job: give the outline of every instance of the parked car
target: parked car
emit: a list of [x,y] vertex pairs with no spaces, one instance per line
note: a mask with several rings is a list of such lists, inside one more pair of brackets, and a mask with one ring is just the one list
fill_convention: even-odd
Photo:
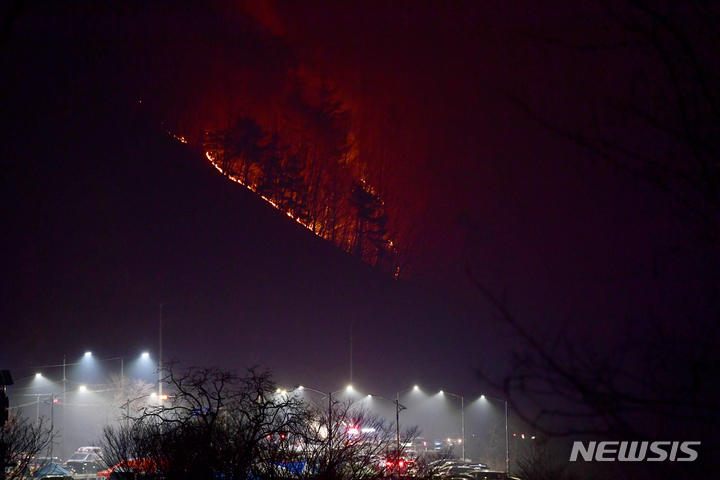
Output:
[[476,470],[472,470],[462,473],[450,475],[445,477],[446,480],[520,480],[515,477],[513,477],[504,472],[492,471],[478,469]]
[[93,474],[103,469],[101,456],[93,451],[83,451],[79,450],[70,457],[66,463],[66,468],[78,474],[87,474],[91,473]]
[[477,478],[477,480],[481,480],[484,478],[478,475],[478,472],[484,473],[490,470],[487,465],[480,463],[474,463],[459,461],[448,461],[432,469],[433,478],[436,480],[450,480],[464,478]]

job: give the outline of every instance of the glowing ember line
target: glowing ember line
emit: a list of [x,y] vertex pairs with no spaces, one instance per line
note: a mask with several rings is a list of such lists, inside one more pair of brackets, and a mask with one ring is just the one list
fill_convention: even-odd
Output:
[[184,136],[178,136],[169,131],[166,132],[182,143],[186,144],[188,143]]
[[[251,186],[244,184],[241,179],[233,175],[226,173],[215,161],[209,151],[206,151],[205,154],[206,157],[216,169],[229,179],[244,186],[254,192],[257,193],[255,189]],[[304,223],[298,218],[294,217],[290,212],[285,212],[272,200],[262,195],[260,195],[263,199],[274,207],[287,215],[287,216],[306,228],[312,231],[312,228],[308,225]]]

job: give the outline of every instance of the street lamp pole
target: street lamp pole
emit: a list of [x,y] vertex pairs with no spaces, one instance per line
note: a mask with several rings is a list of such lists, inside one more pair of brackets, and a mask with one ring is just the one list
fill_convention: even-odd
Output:
[[400,436],[399,429],[399,412],[403,409],[407,408],[399,404],[399,394],[407,392],[413,390],[419,390],[419,388],[416,384],[414,387],[396,393],[396,401],[395,399],[396,407],[396,435],[397,443],[398,455],[400,455],[400,444],[399,440]]
[[400,456],[400,441],[399,418],[399,414],[401,410],[408,409],[399,403],[399,394],[403,392],[398,392],[396,395],[396,399],[392,399],[378,395],[370,394],[370,397],[375,398],[375,397],[383,399],[391,402],[395,404],[396,408],[396,455],[398,459]]
[[162,308],[165,303],[161,303],[159,309],[159,343],[158,376],[158,392],[159,398],[162,398]]
[[506,458],[506,473],[509,473],[509,444],[508,421],[508,404],[507,400],[495,397],[491,397],[486,395],[482,395],[481,398],[484,397],[499,401],[504,403],[505,413],[505,436]]
[[464,409],[464,397],[459,395],[454,394],[449,392],[442,391],[439,393],[450,395],[461,399],[461,421],[462,443],[462,452],[463,460],[465,460],[465,432]]
[[[309,390],[316,393],[328,396],[328,430],[327,453],[327,461],[329,464],[331,460],[332,442],[332,398],[333,392],[329,392],[327,393],[313,388],[307,387],[300,385],[297,389],[304,390]],[[333,393],[338,393],[343,390],[338,391]]]
[[400,452],[400,443],[399,420],[400,405],[399,400],[399,391],[396,395],[396,401],[395,399],[396,409],[396,451],[399,458]]
[[505,407],[505,426],[506,448],[506,473],[509,473],[509,448],[508,425],[508,404],[507,400],[504,401]]
[[[54,433],[54,410],[55,398],[55,394],[53,393],[51,397],[51,429],[50,427],[51,432],[50,453],[50,457],[52,462],[53,455]],[[63,421],[64,419],[64,414],[63,416]]]
[[[60,441],[61,449],[61,458],[66,458],[64,448],[65,425],[66,411],[66,395],[67,389],[66,366],[66,357],[67,356],[63,355],[63,392],[62,397],[63,401],[62,416],[62,432]],[[52,400],[54,405],[54,394]],[[51,459],[52,457],[52,451],[51,453]],[[51,412],[52,415],[52,409]]]

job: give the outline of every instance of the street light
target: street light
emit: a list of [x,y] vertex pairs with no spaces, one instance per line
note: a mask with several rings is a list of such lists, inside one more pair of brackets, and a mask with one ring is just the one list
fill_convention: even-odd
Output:
[[[120,381],[121,389],[125,388],[124,387],[124,357],[122,356],[115,357],[104,359],[96,359],[93,355],[91,351],[87,351],[83,356],[90,361],[95,362],[94,365],[99,362],[107,362],[116,360],[120,360]],[[84,362],[80,362],[81,365]]]
[[414,385],[413,387],[396,393],[396,398],[395,402],[396,404],[396,435],[397,441],[398,455],[400,454],[399,439],[399,413],[401,409],[406,409],[406,407],[401,406],[399,403],[399,395],[406,392],[411,391],[419,391],[419,385]]
[[161,303],[159,307],[159,343],[158,366],[158,395],[162,396],[162,366],[163,368],[162,361],[162,310],[164,303]]
[[483,395],[480,396],[481,400],[486,398],[496,400],[504,403],[505,413],[505,429],[506,463],[506,473],[509,473],[509,449],[508,426],[508,404],[507,400],[504,400],[499,398]]
[[[396,456],[398,459],[400,455],[400,442],[399,419],[399,411],[408,409],[399,403],[399,394],[404,392],[398,392],[396,395],[396,399],[392,399],[378,395],[370,394],[367,396],[371,398],[377,397],[391,402],[396,405]],[[408,389],[408,391],[413,389]]]
[[461,405],[462,437],[462,452],[463,460],[465,460],[465,431],[464,408],[464,397],[462,396],[441,390],[439,394],[444,394],[456,397],[461,399]]
[[299,390],[308,390],[328,397],[328,434],[327,455],[327,459],[328,463],[330,462],[332,443],[332,395],[339,393],[343,391],[353,391],[353,387],[349,385],[344,389],[333,392],[324,392],[320,390],[300,385],[296,388]]

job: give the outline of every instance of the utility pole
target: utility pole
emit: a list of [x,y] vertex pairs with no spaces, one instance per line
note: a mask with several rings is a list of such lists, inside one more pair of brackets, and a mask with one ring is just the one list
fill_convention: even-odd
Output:
[[351,321],[350,343],[350,385],[353,385],[353,329],[354,321]]
[[158,372],[158,390],[159,394],[157,398],[162,399],[162,338],[162,308],[164,304],[161,302],[159,309],[159,349]]
[[[65,425],[66,411],[66,393],[67,389],[66,368],[66,357],[67,356],[63,355],[63,384],[62,407],[62,429],[60,439],[61,452],[60,454],[61,458],[67,458],[64,448]],[[54,394],[52,400],[54,406],[54,399],[55,401]],[[52,416],[52,409],[51,414]],[[52,459],[52,453],[51,456]]]
[[399,414],[401,406],[399,402],[399,393],[397,393],[395,402],[396,406],[396,439],[397,453],[397,457],[396,464],[399,459],[401,450],[400,449],[400,441],[399,418]]
[[505,402],[505,427],[506,455],[506,473],[510,474],[509,473],[509,448],[508,425],[508,403],[506,399]]

